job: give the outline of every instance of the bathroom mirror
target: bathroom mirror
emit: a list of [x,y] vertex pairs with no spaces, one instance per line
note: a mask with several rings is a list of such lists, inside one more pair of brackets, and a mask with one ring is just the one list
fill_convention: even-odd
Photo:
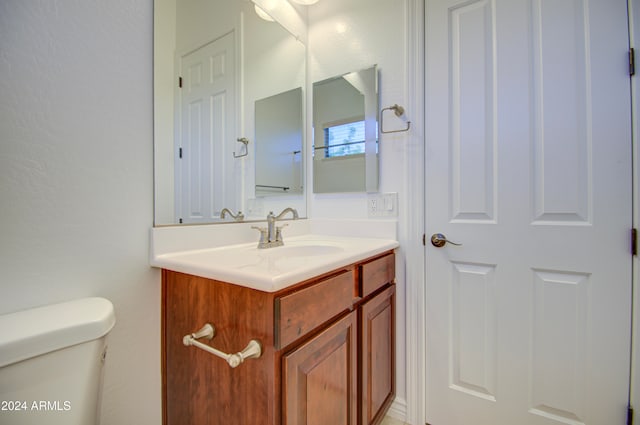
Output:
[[378,83],[377,66],[313,83],[313,193],[350,192],[376,192],[378,187]]
[[[303,43],[305,36],[294,35],[267,14],[259,18],[256,4],[262,1],[238,0],[154,0],[154,225],[233,222],[233,217],[219,218],[224,207],[235,213],[242,210],[245,220],[264,220],[269,210],[278,210],[285,206],[295,207],[301,217],[306,216],[306,192],[304,186],[304,88],[306,84],[306,47]],[[289,9],[276,10],[273,16],[286,19],[297,11],[288,4]],[[284,147],[290,152],[286,182],[283,177]],[[270,100],[278,102],[280,114],[261,106]],[[290,187],[287,191],[261,190],[261,185]],[[263,177],[263,170],[280,170],[277,178]],[[288,28],[300,28],[299,21],[289,24]],[[294,148],[294,139],[300,148]]]

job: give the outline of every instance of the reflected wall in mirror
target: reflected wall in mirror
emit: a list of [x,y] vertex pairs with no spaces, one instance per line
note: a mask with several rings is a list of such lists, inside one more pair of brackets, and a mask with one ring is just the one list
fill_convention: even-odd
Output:
[[378,188],[378,87],[377,67],[373,67],[317,82],[313,84],[313,192],[318,193],[343,192],[376,192]]
[[302,157],[303,126],[302,107],[302,87],[255,101],[255,147],[256,151],[255,184],[256,196],[268,196],[294,194],[301,194],[303,190]]
[[[301,87],[306,87],[306,47],[278,23],[258,17],[254,3],[248,0],[154,0],[154,165],[155,225],[233,221],[229,214],[224,220],[219,217],[224,207],[235,213],[242,210],[246,220],[264,220],[269,209],[278,209],[284,200],[306,217],[306,202],[303,181],[304,147],[304,93]],[[292,189],[284,197],[279,193],[256,191],[257,167],[280,169],[282,165],[278,152],[275,134],[290,134],[293,126],[290,113],[280,129],[276,117],[269,118],[272,149],[263,149],[265,143],[259,143],[257,121],[264,121],[256,107],[260,100],[295,91],[299,97],[296,123],[301,128],[296,138],[300,146],[297,161],[299,168],[290,172],[296,178],[287,183]]]

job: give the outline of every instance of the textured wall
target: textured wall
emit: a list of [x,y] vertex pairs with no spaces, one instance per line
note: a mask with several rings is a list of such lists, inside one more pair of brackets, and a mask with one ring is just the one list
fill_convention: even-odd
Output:
[[[320,1],[308,9],[310,59],[309,70],[311,82],[319,81],[349,72],[371,67],[376,63],[379,71],[380,109],[397,103],[406,107],[408,102],[407,57],[407,1],[367,0],[343,0],[339,1]],[[398,192],[400,214],[398,228],[400,236],[404,233],[403,208],[409,197],[405,190],[406,149],[410,133],[381,134],[379,145],[379,192]],[[316,218],[344,218],[367,219],[367,193],[310,194],[311,217]],[[405,295],[404,254],[401,249],[398,254],[397,280],[398,284],[397,303],[397,383],[398,409],[402,410],[406,396],[405,383]],[[413,111],[407,110],[408,120],[415,119],[412,115]],[[398,125],[392,118],[388,124]],[[309,170],[308,179],[313,178]],[[309,169],[312,161],[308,159]]]
[[152,145],[152,1],[2,0],[0,6],[0,187],[0,313],[86,296],[104,296],[114,302],[118,322],[110,337],[110,348],[106,370],[102,413],[103,425],[160,424],[159,323],[159,273],[148,266],[148,232],[153,220]]

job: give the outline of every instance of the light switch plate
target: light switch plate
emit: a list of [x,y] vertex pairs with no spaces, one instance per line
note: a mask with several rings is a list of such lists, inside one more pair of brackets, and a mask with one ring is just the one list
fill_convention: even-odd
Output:
[[368,194],[367,200],[368,216],[370,218],[393,217],[398,217],[398,195],[395,191],[390,193],[374,193]]

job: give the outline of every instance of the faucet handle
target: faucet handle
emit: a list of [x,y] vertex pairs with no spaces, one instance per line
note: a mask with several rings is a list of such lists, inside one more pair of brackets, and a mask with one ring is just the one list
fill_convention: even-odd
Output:
[[265,227],[251,226],[252,229],[255,229],[259,231],[260,233],[260,237],[259,244],[265,244],[267,241],[267,228]]
[[282,242],[282,228],[283,228],[289,225],[288,224],[284,224],[281,226],[276,226],[276,242]]

